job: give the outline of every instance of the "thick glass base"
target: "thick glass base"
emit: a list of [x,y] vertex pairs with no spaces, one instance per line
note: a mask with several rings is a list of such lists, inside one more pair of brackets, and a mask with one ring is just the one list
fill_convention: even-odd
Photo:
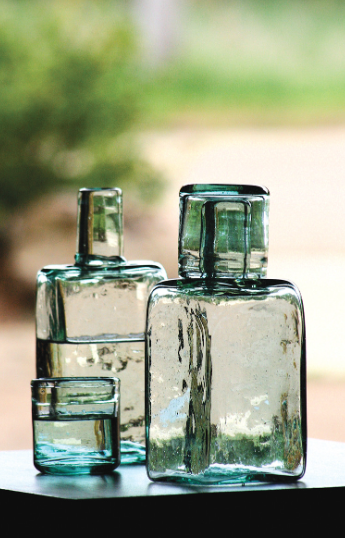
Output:
[[137,463],[140,464],[146,462],[146,451],[145,446],[133,442],[127,441],[120,441],[121,460],[121,464],[133,464]]
[[45,474],[58,475],[91,475],[101,475],[110,473],[118,466],[118,462],[104,460],[96,455],[93,457],[75,457],[50,459],[48,462],[43,460],[39,462],[34,459],[34,464],[37,470]]
[[284,443],[284,438],[280,436],[271,437],[266,436],[253,439],[237,439],[223,438],[222,445],[220,439],[211,442],[206,452],[199,443],[195,443],[192,439],[175,438],[165,442],[150,442],[147,462],[147,472],[150,479],[158,481],[170,481],[209,485],[241,483],[256,481],[260,482],[285,481],[295,481],[303,476],[305,468],[299,444],[290,439],[289,443]]
[[[111,459],[107,460],[97,454],[84,456],[77,454],[69,457],[65,454],[60,456],[57,455],[55,450],[51,450],[47,447],[44,448],[45,457],[39,454],[35,455],[34,462],[35,467],[41,472],[48,474],[59,474],[63,475],[84,474],[103,474],[111,472],[118,466],[118,461]],[[121,442],[121,464],[140,464],[145,463],[146,457],[146,452],[144,447],[135,443],[127,442]],[[37,452],[43,452],[42,449]]]
[[289,481],[295,481],[299,478],[294,474],[289,475],[285,472],[278,473],[276,469],[268,468],[259,469],[238,465],[215,465],[209,467],[206,471],[198,474],[191,474],[181,471],[159,473],[150,471],[149,478],[154,481],[173,482],[201,485],[243,484],[251,482],[256,482]]
[[74,420],[33,420],[34,449],[34,465],[41,472],[48,474],[60,474],[64,475],[81,474],[105,474],[114,470],[120,463],[118,420],[114,417],[104,419]]

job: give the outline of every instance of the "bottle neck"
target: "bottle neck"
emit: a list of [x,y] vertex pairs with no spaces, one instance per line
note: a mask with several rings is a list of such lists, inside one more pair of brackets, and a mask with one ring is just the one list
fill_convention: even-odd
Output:
[[267,273],[268,229],[268,194],[266,189],[261,191],[256,188],[240,189],[241,186],[228,185],[220,186],[218,193],[213,186],[203,185],[199,191],[194,188],[192,192],[182,189],[180,193],[179,266],[179,276],[186,278],[232,278],[236,279],[263,278]]
[[78,199],[77,249],[75,259],[76,265],[88,265],[95,266],[111,264],[116,265],[125,261],[123,254],[123,219],[122,190],[114,188],[105,188],[103,189],[80,189]]

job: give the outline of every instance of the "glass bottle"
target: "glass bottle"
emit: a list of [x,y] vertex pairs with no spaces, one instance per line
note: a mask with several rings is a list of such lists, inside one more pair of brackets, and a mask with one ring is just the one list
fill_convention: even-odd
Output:
[[149,479],[209,484],[270,480],[296,480],[304,475],[306,463],[306,364],[304,311],[300,292],[292,282],[266,278],[267,267],[269,192],[265,187],[237,185],[187,185],[180,190],[179,261],[179,279],[163,281],[154,288],[149,297],[146,333],[146,423],[147,470]]
[[36,322],[36,374],[38,378],[63,377],[117,377],[121,379],[122,392],[120,414],[121,428],[121,461],[127,463],[145,461],[144,392],[144,338],[147,298],[152,287],[166,277],[166,272],[159,263],[148,261],[127,261],[123,256],[123,219],[122,190],[114,188],[84,189],[79,190],[78,207],[77,250],[74,265],[49,265],[39,271],[37,277]]

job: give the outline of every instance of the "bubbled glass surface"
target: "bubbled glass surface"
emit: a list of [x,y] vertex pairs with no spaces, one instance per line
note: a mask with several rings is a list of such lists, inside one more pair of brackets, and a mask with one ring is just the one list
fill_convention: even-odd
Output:
[[213,282],[179,280],[163,283],[155,288],[150,298],[147,329],[147,432],[148,444],[147,465],[149,477],[154,480],[172,480],[205,483],[215,483],[270,479],[296,479],[303,475],[305,467],[306,426],[305,421],[305,342],[303,309],[299,292],[292,284],[284,281],[259,280],[253,285],[251,281],[237,283],[233,281]]

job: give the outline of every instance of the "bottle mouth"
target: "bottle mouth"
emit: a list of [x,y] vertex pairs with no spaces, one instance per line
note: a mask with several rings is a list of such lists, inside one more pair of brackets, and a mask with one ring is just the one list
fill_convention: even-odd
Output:
[[79,190],[78,203],[78,223],[77,246],[77,258],[81,261],[96,258],[114,258],[123,256],[123,215],[122,192],[120,188],[83,188]]
[[269,196],[270,192],[265,186],[257,185],[229,184],[188,184],[181,187],[180,192],[180,197],[186,196],[197,193],[199,197],[208,196],[225,196],[223,197],[232,196]]
[[247,185],[195,184],[182,187],[180,191],[179,263],[179,276],[190,278],[210,277],[243,278],[260,278],[266,276],[267,269],[269,192],[266,187]]
[[120,188],[114,187],[96,187],[88,188],[84,187],[84,188],[79,189],[79,193],[86,193],[84,194],[90,193],[101,192],[106,196],[114,196],[114,194],[116,194],[120,196],[122,195],[122,191]]

